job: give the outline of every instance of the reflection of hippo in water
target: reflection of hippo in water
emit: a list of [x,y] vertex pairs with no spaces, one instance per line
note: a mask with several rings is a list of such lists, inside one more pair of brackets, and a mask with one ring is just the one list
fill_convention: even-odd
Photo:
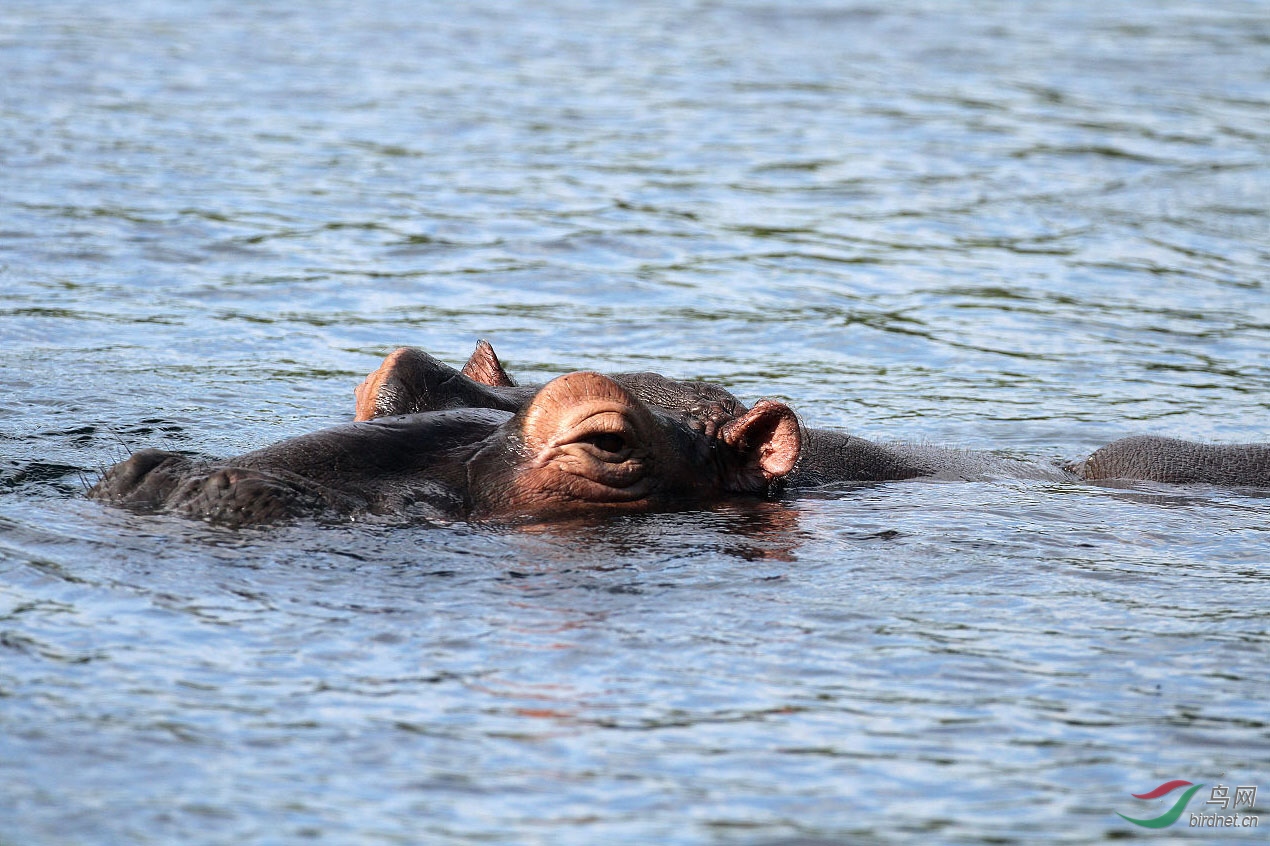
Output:
[[[1270,444],[1211,445],[1153,436],[1138,436],[1118,440],[1096,451],[1087,459],[1062,468],[996,456],[989,453],[901,443],[879,444],[841,432],[803,428],[800,458],[792,472],[781,481],[787,489],[837,482],[882,481],[919,478],[974,479],[993,476],[1063,480],[1127,480],[1232,486],[1270,486]],[[357,417],[362,420],[402,411],[462,405],[515,409],[535,388],[516,387],[489,344],[482,340],[460,373],[412,347],[395,350],[357,389]],[[640,399],[687,415],[708,428],[746,409],[744,404],[721,387],[706,383],[674,381],[650,372],[612,375]]]
[[586,509],[637,510],[707,503],[732,495],[763,495],[781,486],[789,490],[837,482],[885,481],[917,478],[974,479],[994,476],[1064,480],[1120,479],[1236,486],[1270,486],[1270,445],[1217,446],[1156,437],[1126,438],[1102,448],[1082,462],[1061,468],[979,452],[906,444],[879,444],[843,433],[801,427],[789,407],[765,399],[749,409],[723,388],[703,382],[676,381],[651,373],[571,373],[540,387],[515,385],[488,344],[483,341],[460,372],[411,347],[397,350],[357,388],[357,422],[301,436],[228,461],[200,461],[160,450],[143,450],[107,471],[89,495],[113,503],[166,510],[231,523],[263,522],[304,514],[382,514],[457,519],[560,515]]
[[732,494],[762,494],[792,467],[799,451],[799,429],[793,412],[779,403],[766,401],[709,429],[688,425],[683,417],[644,403],[614,380],[594,373],[580,372],[562,376],[520,398],[516,408],[455,407],[344,425],[294,438],[228,461],[198,461],[167,451],[143,450],[107,471],[89,495],[116,504],[169,510],[228,523],[256,523],[309,513],[348,516],[371,513],[438,518],[498,518],[553,515],[587,509],[637,510],[713,501]]

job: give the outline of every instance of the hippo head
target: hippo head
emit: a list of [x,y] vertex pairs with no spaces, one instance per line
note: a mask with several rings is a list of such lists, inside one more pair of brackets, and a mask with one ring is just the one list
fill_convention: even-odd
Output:
[[468,464],[472,500],[479,511],[495,514],[547,514],[582,507],[641,509],[664,507],[676,502],[710,500],[728,494],[761,494],[792,469],[800,451],[798,419],[786,405],[765,401],[708,434],[686,417],[642,402],[615,379],[591,372],[576,372],[555,379],[538,391],[526,406],[481,445]]
[[762,494],[794,467],[800,449],[800,431],[794,412],[778,402],[764,402],[708,431],[683,415],[645,403],[615,380],[597,373],[577,372],[557,378],[534,392],[514,412],[491,408],[452,408],[352,423],[293,438],[227,461],[200,461],[156,450],[144,450],[106,471],[89,496],[118,504],[171,511],[224,523],[266,522],[306,514],[353,516],[362,513],[452,518],[495,519],[554,516],[585,510],[648,510],[705,502],[736,494]]

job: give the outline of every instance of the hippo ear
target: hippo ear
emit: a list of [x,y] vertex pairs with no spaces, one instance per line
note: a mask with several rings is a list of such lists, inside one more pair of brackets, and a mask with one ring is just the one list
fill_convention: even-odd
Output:
[[476,382],[493,387],[514,387],[515,383],[505,371],[492,346],[488,341],[481,339],[467,362],[462,369],[461,373]]
[[719,431],[719,438],[737,451],[744,462],[734,482],[736,490],[748,492],[758,490],[790,473],[796,464],[801,448],[801,431],[796,415],[787,405],[771,400],[761,400],[749,411],[725,424]]

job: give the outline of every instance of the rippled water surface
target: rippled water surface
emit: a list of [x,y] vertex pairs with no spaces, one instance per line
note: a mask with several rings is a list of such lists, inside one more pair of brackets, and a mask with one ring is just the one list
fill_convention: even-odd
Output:
[[[1108,488],[1033,481],[879,485],[696,512],[537,528],[290,525],[240,531],[111,509],[82,498],[84,479],[143,445],[225,456],[350,418],[353,386],[396,344],[414,344],[457,364],[483,336],[530,381],[581,367],[711,378],[747,398],[782,397],[813,425],[1052,460],[1073,459],[1120,435],[1150,432],[1218,441],[1270,440],[1270,12],[1265,2],[653,2],[427,3],[5,0],[0,14],[0,843],[965,843],[1259,840],[1270,823],[1270,499],[1250,491]],[[1260,831],[1139,830],[1116,815],[1155,817],[1172,803],[1131,798],[1173,778],[1259,787]]]

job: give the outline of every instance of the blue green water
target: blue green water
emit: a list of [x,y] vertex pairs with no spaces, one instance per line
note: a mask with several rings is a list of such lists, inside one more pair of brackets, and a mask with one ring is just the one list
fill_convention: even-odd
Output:
[[0,18],[0,843],[1032,843],[1257,841],[1258,831],[1139,830],[1116,815],[1155,817],[1173,802],[1131,798],[1169,779],[1261,786],[1262,825],[1270,783],[1270,500],[1249,491],[1111,488],[1023,481],[878,485],[719,511],[634,517],[587,529],[296,525],[240,531],[110,509],[82,498],[84,479],[145,445],[225,456],[350,418],[353,386],[395,345],[411,343],[458,364],[483,336],[526,381],[581,368],[711,378],[744,398],[781,397],[814,426],[1054,460],[1076,459],[1122,434],[1155,433],[1220,441],[1270,441],[1270,12],[1264,2],[662,2],[426,3],[5,0]]

